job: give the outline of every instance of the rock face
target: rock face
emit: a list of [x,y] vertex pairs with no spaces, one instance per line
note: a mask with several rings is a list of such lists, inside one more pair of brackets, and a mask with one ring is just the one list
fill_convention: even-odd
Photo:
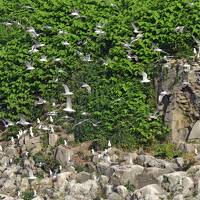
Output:
[[200,106],[200,86],[199,82],[200,68],[200,62],[191,62],[189,63],[185,60],[170,60],[169,58],[168,64],[169,64],[168,68],[162,67],[160,76],[157,81],[157,86],[158,96],[163,90],[170,91],[170,95],[165,97],[162,102],[158,102],[158,107],[163,115],[164,121],[168,124],[171,129],[171,136],[172,142],[178,143],[185,142],[191,139],[200,139],[200,133],[199,135],[200,125],[200,112],[199,114]]

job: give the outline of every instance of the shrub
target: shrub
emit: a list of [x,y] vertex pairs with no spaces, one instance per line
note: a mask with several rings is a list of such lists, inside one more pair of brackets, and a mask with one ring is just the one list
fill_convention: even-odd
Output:
[[[153,79],[157,72],[155,65],[162,57],[162,53],[153,51],[152,45],[156,45],[171,55],[187,57],[192,54],[192,49],[195,43],[192,37],[200,38],[199,26],[197,22],[200,18],[200,5],[197,1],[192,4],[181,0],[170,1],[148,0],[143,1],[135,0],[114,0],[112,4],[108,1],[104,2],[91,0],[56,0],[47,2],[43,0],[30,1],[18,0],[14,2],[6,0],[1,3],[1,22],[9,22],[13,24],[7,27],[5,23],[0,24],[1,31],[0,36],[2,46],[0,54],[0,80],[1,84],[0,91],[0,118],[6,117],[15,120],[19,119],[19,114],[23,114],[32,121],[51,108],[51,102],[64,103],[65,99],[62,95],[62,83],[67,83],[72,91],[74,91],[73,104],[77,112],[73,116],[76,123],[83,119],[81,112],[86,111],[90,113],[90,117],[93,122],[101,121],[98,126],[94,126],[90,121],[75,127],[73,123],[69,131],[75,133],[77,141],[94,140],[104,141],[110,139],[116,144],[125,148],[132,148],[138,145],[147,145],[164,138],[168,131],[164,126],[161,120],[149,121],[147,116],[155,110],[155,93],[153,85]],[[127,49],[123,46],[123,42],[130,42],[132,37],[137,37],[131,25],[132,21],[143,33],[143,37],[131,44],[131,54],[138,56],[138,61],[127,59]],[[37,96],[41,96],[50,102],[45,107],[33,106]],[[37,52],[30,55],[29,51],[36,40],[46,45]],[[142,70],[147,72],[151,79],[151,83],[144,85],[140,83]],[[41,33],[37,39],[32,38],[26,31],[29,26],[35,27],[37,33]],[[97,23],[101,23],[106,34],[99,36],[94,32]],[[92,93],[88,95],[86,91],[79,87],[84,81],[92,86]],[[85,54],[91,54],[92,62],[84,62],[77,52]],[[34,61],[35,70],[27,71],[24,64],[29,61]],[[81,17],[77,18],[70,15],[73,9],[80,10]],[[40,64],[39,60],[42,55],[48,55],[49,62]],[[178,26],[185,26],[183,33],[178,33],[173,30]],[[52,58],[62,58],[62,63],[54,62]],[[69,42],[70,46],[64,46],[60,43],[65,40]],[[66,31],[67,35],[58,35],[59,30]],[[58,76],[59,82],[54,81]],[[47,25],[52,27],[47,29]]]

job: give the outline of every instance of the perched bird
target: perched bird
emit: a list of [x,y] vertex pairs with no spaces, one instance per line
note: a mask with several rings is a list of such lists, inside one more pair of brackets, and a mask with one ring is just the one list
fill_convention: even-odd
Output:
[[45,56],[43,55],[40,60],[42,62],[47,62],[47,56]]
[[50,129],[51,133],[55,133],[55,131],[53,125],[50,125]]
[[35,189],[33,192],[33,196],[36,197],[37,197],[37,193]]
[[109,139],[108,143],[108,147],[111,148],[111,143]]
[[191,68],[191,65],[190,65],[186,63],[183,65],[183,68],[184,72],[188,72],[186,73],[190,72]]
[[63,88],[64,86],[65,93],[62,95],[68,96],[73,95],[73,92],[70,92],[69,88],[66,84],[62,84]]
[[137,28],[133,22],[131,23],[133,30],[134,28],[133,32],[137,34],[142,32],[140,30],[139,32],[138,26]]
[[33,180],[37,178],[38,177],[34,176],[33,170],[31,168],[27,168],[28,173],[29,177],[28,178],[29,180]]
[[31,124],[31,123],[27,121],[21,116],[19,121],[16,122],[16,124],[19,124],[23,126],[27,126]]
[[41,34],[37,34],[34,28],[33,27],[29,27],[27,30],[27,32],[29,32],[32,36],[33,37],[35,38],[39,36]]
[[36,68],[33,67],[33,63],[29,62],[26,62],[26,70],[34,70]]
[[54,121],[52,116],[50,114],[49,119],[49,120],[52,124],[53,122]]
[[37,124],[40,124],[41,122],[39,118],[37,118]]
[[12,145],[16,144],[15,143],[15,140],[13,136],[12,135],[11,140]]
[[66,108],[62,109],[65,111],[71,113],[76,112],[73,108],[72,110],[72,106],[71,97],[69,96],[67,96],[67,104]]
[[84,116],[88,116],[90,114],[86,112],[82,112],[81,115]]
[[142,71],[143,80],[140,82],[145,83],[149,83],[150,81],[147,77],[147,73],[143,72]]
[[40,97],[38,97],[38,101],[35,102],[35,105],[42,105],[47,103],[47,101]]
[[33,128],[31,125],[30,130],[30,136],[33,137],[34,137]]
[[195,155],[198,155],[198,151],[196,147],[194,150]]
[[163,97],[167,95],[170,95],[171,93],[167,91],[163,91],[159,94],[158,99],[158,103],[162,103]]
[[129,164],[132,165],[133,163],[132,156],[129,156]]
[[88,84],[84,83],[81,87],[82,88],[86,88],[89,94],[90,92],[91,94],[91,88]]
[[68,146],[68,141],[64,140],[64,146],[68,147],[66,146]]
[[95,153],[94,149],[91,149],[92,156],[93,155],[95,155]]

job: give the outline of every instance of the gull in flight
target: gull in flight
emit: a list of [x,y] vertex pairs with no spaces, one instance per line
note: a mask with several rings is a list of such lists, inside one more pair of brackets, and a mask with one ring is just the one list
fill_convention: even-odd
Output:
[[42,62],[47,62],[47,56],[45,56],[43,55],[40,60]]
[[35,53],[39,51],[35,46],[34,44],[31,49],[30,51],[29,49],[29,53]]
[[40,97],[38,97],[38,101],[35,102],[35,105],[42,105],[48,102]]
[[35,38],[39,36],[41,34],[37,34],[34,28],[33,27],[29,27],[27,30],[27,32],[29,32],[32,36],[33,37]]
[[7,128],[7,127],[15,125],[13,124],[15,123],[7,119],[3,119],[4,126]]
[[61,43],[65,46],[68,46],[70,43],[66,41],[62,41]]
[[74,17],[80,17],[79,11],[77,10],[73,10],[71,14],[70,15]]
[[33,67],[33,63],[29,62],[26,62],[26,70],[30,70],[29,71],[36,69]]
[[86,55],[83,59],[83,61],[90,62],[94,60],[91,59],[91,55],[90,54],[86,54]]
[[21,116],[19,121],[16,122],[16,124],[19,124],[23,126],[27,126],[31,124],[31,123],[27,121]]
[[72,113],[76,112],[73,108],[72,110],[72,106],[71,97],[69,96],[67,96],[67,104],[66,108],[62,109],[67,112]]
[[145,83],[149,83],[150,81],[147,77],[147,73],[143,72],[142,71],[143,80],[140,82]]
[[73,92],[70,92],[69,88],[66,84],[62,84],[64,88],[65,92],[64,94],[63,92],[63,95],[68,96],[73,95]]
[[90,92],[91,94],[91,88],[88,84],[84,83],[81,87],[82,88],[86,88],[89,94]]
[[138,34],[143,32],[141,31],[139,31],[138,26],[137,28],[133,22],[131,23],[133,30],[134,28],[134,33]]
[[56,111],[47,112],[46,115],[49,116],[57,116],[58,112],[55,110]]
[[168,54],[168,53],[159,48],[155,46],[153,49],[155,52],[159,52]]
[[105,34],[105,31],[102,30],[98,28],[96,28],[95,31],[96,34],[99,35]]
[[158,103],[162,103],[163,97],[164,99],[164,96],[172,94],[170,92],[166,91],[162,91],[159,96],[158,99]]
[[8,22],[4,22],[2,23],[6,26],[12,26],[12,23]]
[[62,30],[59,30],[58,34],[62,35],[66,35],[68,33]]
[[173,30],[178,33],[183,33],[185,27],[183,26],[178,26]]

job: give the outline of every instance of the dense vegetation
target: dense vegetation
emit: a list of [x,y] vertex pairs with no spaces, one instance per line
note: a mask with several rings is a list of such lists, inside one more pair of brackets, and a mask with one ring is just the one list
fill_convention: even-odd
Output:
[[[48,111],[54,109],[51,103],[64,104],[67,98],[62,95],[63,89],[62,84],[66,83],[74,93],[72,98],[73,106],[76,112],[71,116],[75,119],[68,128],[68,132],[74,132],[78,141],[89,140],[97,140],[103,143],[108,139],[121,146],[131,148],[139,144],[149,144],[164,138],[168,130],[160,120],[148,120],[148,116],[156,110],[156,96],[154,91],[153,78],[160,66],[156,66],[165,54],[153,50],[154,45],[177,57],[191,55],[195,43],[192,36],[200,39],[200,2],[184,0],[117,0],[113,1],[91,0],[53,0],[49,1],[41,0],[1,0],[0,35],[1,46],[0,57],[0,107],[0,118],[19,119],[20,114],[25,115],[28,120],[33,121]],[[144,35],[127,47],[123,43],[130,43],[138,34],[134,33],[133,22]],[[97,127],[89,123],[83,123],[79,126],[74,126],[74,124],[88,117],[94,122],[100,122]],[[47,100],[48,104],[44,106],[34,106],[37,95]],[[141,84],[141,71],[146,72],[151,79],[151,83]],[[30,52],[32,46],[37,42],[46,44],[35,53]],[[82,83],[88,83],[92,89],[91,95],[81,88]],[[26,30],[30,27],[34,27],[39,36],[35,38]],[[25,62],[34,62],[34,70],[26,70]],[[80,11],[80,18],[70,15],[74,9]],[[47,55],[48,62],[39,62],[42,55]],[[184,32],[174,31],[177,26],[184,26]],[[57,118],[57,123],[62,123],[61,118],[64,114],[63,110]],[[102,34],[96,34],[95,29],[98,25],[103,32]],[[84,61],[84,57],[88,54],[92,57],[90,62]],[[89,112],[90,116],[82,116],[81,112]],[[55,62],[54,58],[62,58],[61,62]],[[70,45],[62,45],[65,40]],[[58,78],[58,82],[54,81]]]

